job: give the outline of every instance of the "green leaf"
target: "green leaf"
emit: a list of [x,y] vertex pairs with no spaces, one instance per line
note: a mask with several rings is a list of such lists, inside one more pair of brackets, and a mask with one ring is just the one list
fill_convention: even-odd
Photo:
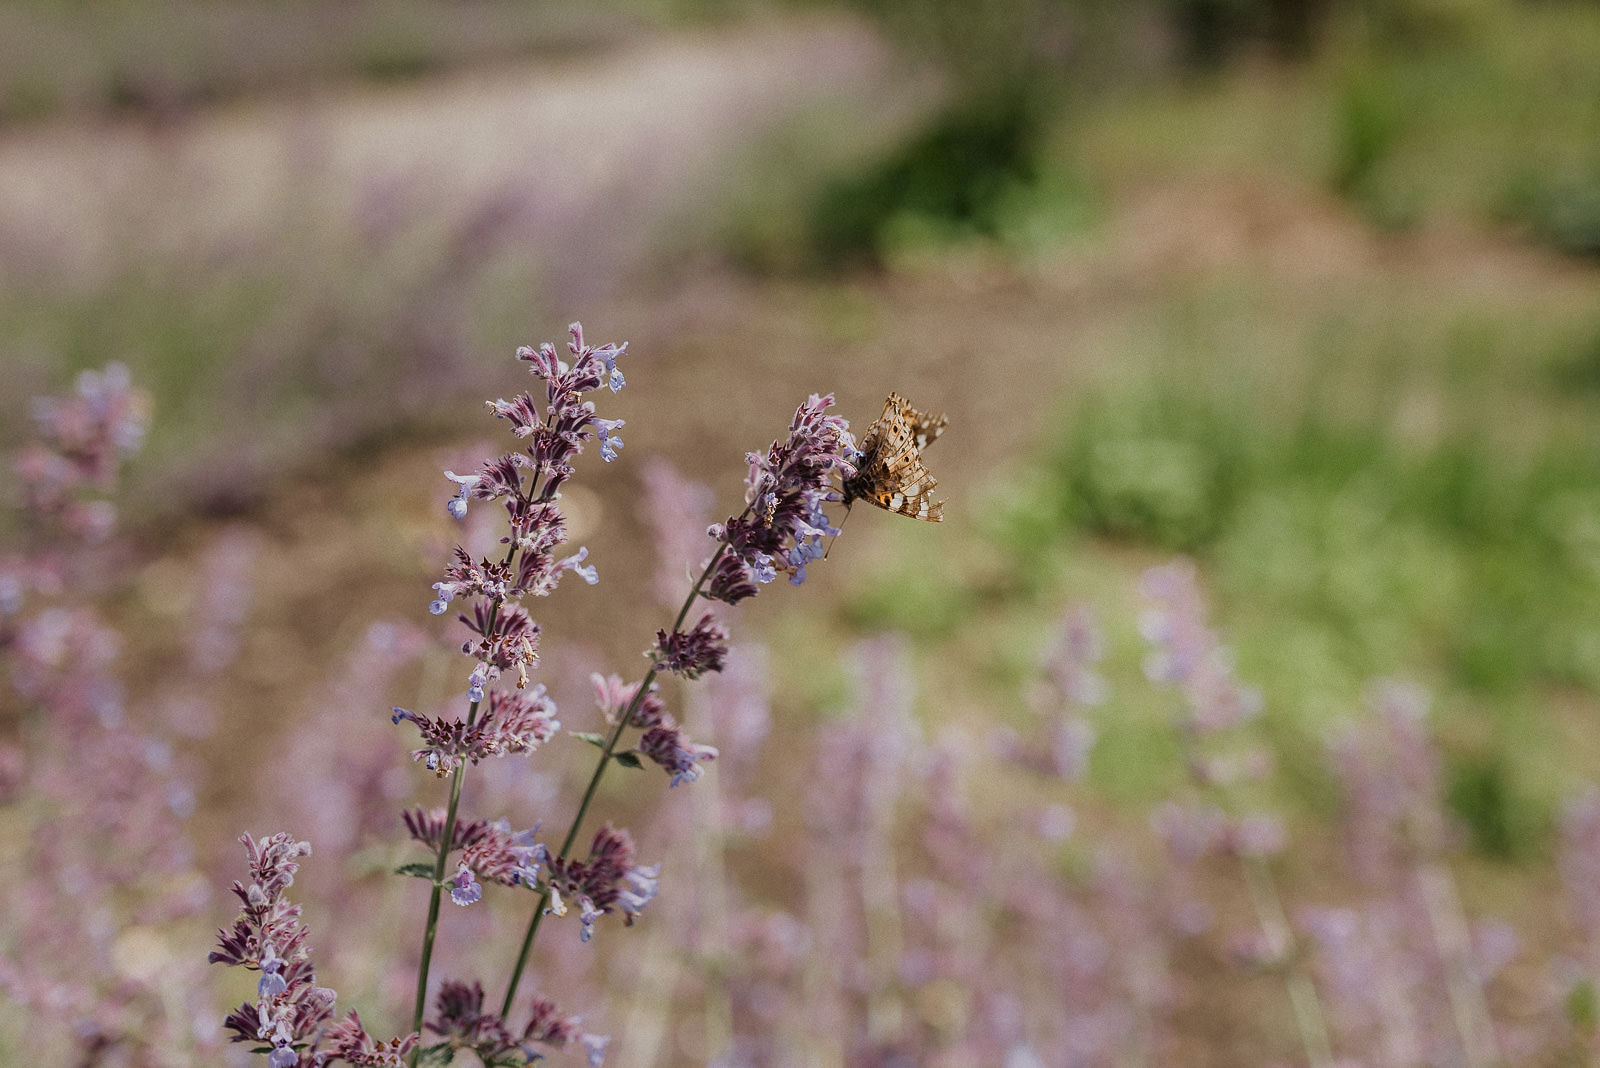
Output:
[[571,736],[579,739],[602,749],[605,747],[605,739],[603,735],[597,733],[585,732],[570,732],[566,732]]
[[1595,986],[1588,980],[1584,978],[1573,985],[1567,996],[1565,1006],[1567,1015],[1576,1028],[1587,1034],[1595,1030],[1600,1013],[1598,1006]]
[[441,1043],[423,1048],[418,1051],[418,1065],[449,1065],[453,1060],[455,1051],[449,1043]]
[[643,767],[639,756],[635,751],[630,750],[612,754],[612,759],[622,766],[635,769]]
[[422,878],[430,880],[434,879],[434,867],[433,863],[418,862],[403,865],[395,870],[395,874],[405,876]]

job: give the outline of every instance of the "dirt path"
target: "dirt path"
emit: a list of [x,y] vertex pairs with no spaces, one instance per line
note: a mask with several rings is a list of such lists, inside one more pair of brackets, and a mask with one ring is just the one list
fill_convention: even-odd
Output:
[[133,256],[164,252],[206,263],[268,240],[263,225],[279,225],[286,210],[313,227],[380,225],[394,214],[438,217],[514,191],[523,214],[519,221],[552,258],[610,263],[635,251],[641,233],[715,177],[731,154],[783,117],[832,95],[861,101],[884,89],[888,55],[861,23],[817,20],[647,40],[607,55],[280,102],[264,101],[230,106],[153,128],[138,121],[28,129],[0,140],[0,281],[14,273],[37,284],[93,286]]

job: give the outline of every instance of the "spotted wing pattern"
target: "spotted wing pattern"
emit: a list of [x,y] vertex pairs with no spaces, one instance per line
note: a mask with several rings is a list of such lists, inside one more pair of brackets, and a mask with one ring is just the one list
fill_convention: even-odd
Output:
[[856,499],[863,499],[886,510],[930,522],[942,521],[942,501],[933,500],[931,494],[938,483],[927,471],[920,454],[921,449],[939,436],[948,422],[943,415],[935,417],[918,412],[896,394],[890,393],[882,416],[870,425],[860,441],[861,456],[857,474],[844,482],[844,500],[847,506]]
[[942,434],[948,423],[947,417],[942,413],[936,416],[908,408],[907,411],[912,425],[914,444],[919,453],[924,450]]

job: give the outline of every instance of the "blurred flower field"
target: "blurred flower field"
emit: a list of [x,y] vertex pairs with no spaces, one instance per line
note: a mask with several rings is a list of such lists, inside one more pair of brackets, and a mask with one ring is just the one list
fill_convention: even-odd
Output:
[[[1209,4],[1148,4],[1113,22],[995,0],[981,33],[932,0],[921,27],[865,1],[848,14],[642,4],[530,22],[489,5],[433,38],[396,16],[407,73],[374,62],[365,23],[212,89],[105,96],[63,72],[52,104],[0,77],[0,346],[16,389],[1,403],[14,509],[0,524],[0,790],[11,879],[0,946],[0,1061],[56,1064],[314,1064],[313,1048],[355,1064],[525,1062],[651,1065],[1590,1064],[1600,1052],[1600,262],[1593,258],[1600,157],[1600,18],[1591,4],[1335,3],[1303,48],[1236,4],[1223,39],[1196,30]],[[918,523],[860,503],[820,514],[780,445],[811,433],[795,406],[831,392],[857,446],[891,390],[950,422],[924,455],[944,522]],[[479,464],[510,447],[548,479],[545,428],[595,446],[510,513],[527,581],[451,558],[507,560],[505,507],[525,490]],[[562,400],[511,358],[579,317],[610,368]],[[990,85],[977,53],[1017,48],[1016,26],[1053,79]],[[169,85],[209,85],[222,53],[203,43]],[[839,437],[817,453],[834,486],[863,458]],[[423,1002],[415,990],[431,898],[440,913]],[[450,718],[481,703],[499,735],[454,734]],[[256,878],[243,934],[205,963]],[[241,1007],[258,1041],[228,1045],[223,1016]],[[519,581],[535,631],[504,629]],[[309,3],[274,28],[293,40],[321,9]],[[67,17],[44,6],[9,18],[36,30]],[[447,849],[456,789],[467,848]],[[546,383],[578,372],[527,354]],[[454,614],[472,596],[469,659]],[[292,1002],[301,1024],[260,1024]]]

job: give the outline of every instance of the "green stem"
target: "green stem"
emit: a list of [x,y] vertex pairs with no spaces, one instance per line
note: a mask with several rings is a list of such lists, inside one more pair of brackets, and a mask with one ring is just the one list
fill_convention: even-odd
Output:
[[[1238,858],[1252,908],[1272,959],[1279,965],[1300,1041],[1311,1068],[1321,1068],[1333,1062],[1332,1047],[1320,998],[1306,968],[1298,937],[1290,924],[1269,863],[1261,856],[1240,852]],[[1228,818],[1234,818],[1236,808],[1231,792],[1219,784],[1203,777],[1197,780],[1202,790],[1211,794]],[[1180,743],[1187,763],[1193,768],[1199,759],[1199,742],[1193,730],[1180,728]]]
[[[660,664],[653,661],[629,704],[608,736],[573,820],[556,859],[566,860],[578,836],[601,780],[624,730],[632,719],[660,668]],[[550,896],[547,885],[540,893],[514,965],[501,1010],[502,1017],[508,1016]],[[690,591],[678,613],[670,633],[677,632],[681,628],[703,585],[728,548],[724,543],[712,557]]]
[[1247,855],[1239,857],[1253,907],[1273,957],[1285,968],[1284,981],[1303,1048],[1310,1064],[1315,1068],[1332,1063],[1332,1049],[1325,1021],[1314,985],[1304,968],[1293,931],[1289,923],[1266,860],[1257,856]]
[[[431,960],[437,932],[446,868],[455,826],[465,767],[464,762],[452,772],[451,790],[444,829],[436,856],[433,881],[419,967],[413,1017],[413,1031],[421,1035]],[[412,1053],[411,1064],[416,1065],[420,1047]],[[478,702],[473,702],[469,716],[476,713]]]
[[[433,883],[418,970],[418,978],[414,1006],[412,1030],[420,1036],[422,1031],[432,954],[436,939],[446,870],[453,840],[466,765],[464,761],[453,772],[445,823],[435,860]],[[485,634],[492,635],[503,601],[499,597],[493,603]],[[473,701],[469,706],[467,721],[469,726],[475,723],[481,702]],[[513,540],[509,546],[503,564],[508,566],[514,561],[518,544]],[[410,1064],[414,1067],[418,1062],[421,1044],[410,1055]],[[529,496],[534,492],[539,478],[536,474],[528,489]]]

